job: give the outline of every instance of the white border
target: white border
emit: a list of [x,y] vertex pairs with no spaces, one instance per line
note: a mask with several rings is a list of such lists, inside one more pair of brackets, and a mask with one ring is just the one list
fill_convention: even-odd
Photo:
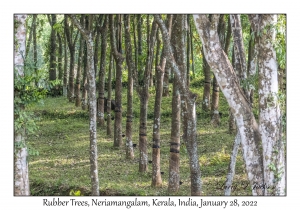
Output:
[[[298,192],[300,188],[299,181],[296,177],[300,173],[298,157],[299,151],[299,143],[300,139],[297,139],[299,127],[299,88],[294,86],[300,82],[300,65],[296,63],[300,58],[299,47],[299,23],[300,18],[296,4],[289,1],[261,0],[242,1],[238,0],[232,1],[217,0],[213,1],[193,1],[189,0],[179,1],[164,1],[160,0],[142,1],[135,0],[93,1],[66,0],[38,1],[31,0],[23,1],[18,0],[10,1],[3,1],[1,7],[0,57],[1,61],[0,69],[2,82],[0,83],[1,97],[1,127],[1,150],[0,155],[1,166],[0,191],[1,199],[0,203],[1,209],[29,208],[32,209],[45,209],[42,205],[42,199],[48,197],[13,197],[13,99],[13,13],[68,13],[135,13],[221,13],[225,14],[232,13],[287,13],[287,70],[287,89],[288,93],[287,97],[288,101],[287,109],[288,117],[288,124],[287,149],[288,153],[287,190],[287,197],[210,197],[202,197],[206,200],[232,200],[235,198],[239,200],[257,200],[259,205],[254,209],[266,209],[279,208],[288,206],[292,209],[299,209],[299,199]],[[103,199],[126,199],[126,197],[100,197]],[[137,197],[143,200],[149,200],[150,203],[154,197]],[[91,200],[91,197],[83,197],[82,200]],[[62,199],[66,200],[72,197],[63,197]],[[156,197],[160,199],[166,199],[166,197]],[[124,206],[116,209],[126,209],[125,207]],[[171,197],[175,200],[180,197]],[[127,197],[127,199],[133,199],[133,197]],[[131,209],[137,209],[135,206]],[[69,209],[72,207],[64,207]],[[162,208],[172,209],[167,207]]]

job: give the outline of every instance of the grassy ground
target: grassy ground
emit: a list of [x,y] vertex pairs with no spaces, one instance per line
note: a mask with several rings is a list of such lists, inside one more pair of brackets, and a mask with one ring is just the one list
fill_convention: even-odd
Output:
[[[90,195],[89,160],[89,137],[88,112],[76,107],[64,97],[46,98],[43,105],[39,104],[33,105],[30,109],[41,119],[37,123],[40,129],[33,135],[28,136],[27,141],[30,147],[38,151],[39,156],[30,156],[29,162],[31,195],[69,195],[71,190],[80,190],[82,195]],[[125,148],[113,149],[112,137],[106,136],[106,130],[97,128],[98,140],[98,156],[100,188],[101,195],[130,195],[141,196],[148,195],[157,196],[168,195],[167,189],[168,183],[169,148],[171,121],[171,97],[163,98],[162,107],[161,150],[161,171],[166,172],[162,175],[163,183],[162,188],[151,188],[151,175],[152,167],[150,163],[148,173],[142,174],[138,173],[138,149],[135,149],[135,160],[125,160]],[[211,125],[209,116],[201,111],[202,89],[193,89],[199,96],[197,102],[197,112],[198,148],[201,171],[203,195],[224,195],[222,186],[226,178],[234,136],[228,133],[228,105],[220,93],[220,110],[223,114],[220,127],[216,128]],[[236,174],[234,179],[232,195],[251,195],[241,155],[239,152],[236,168]],[[181,146],[180,153],[180,177],[183,182],[177,195],[190,196],[190,187],[188,157],[185,146]],[[148,156],[150,161],[152,156],[151,139],[152,135],[153,113],[155,91],[153,87],[150,91],[150,97],[148,119]],[[134,103],[133,142],[138,143],[139,100],[135,94]],[[123,129],[125,134],[126,108],[126,90],[123,89]]]

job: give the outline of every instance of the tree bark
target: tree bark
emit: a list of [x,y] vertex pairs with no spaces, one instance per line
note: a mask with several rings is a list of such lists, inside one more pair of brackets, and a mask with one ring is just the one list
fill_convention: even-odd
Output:
[[203,51],[202,49],[203,60],[203,64],[204,78],[204,88],[203,95],[202,110],[208,112],[210,109],[210,96],[211,78],[211,73],[210,68],[206,61]]
[[[152,156],[152,184],[150,184],[154,187],[158,187],[162,186],[162,183],[160,167],[160,130],[161,110],[161,106],[162,96],[163,84],[164,68],[165,70],[166,59],[164,54],[162,54],[161,61],[159,66],[156,66],[156,70],[155,74],[156,78],[156,92],[154,108],[154,113],[153,134]],[[160,44],[161,42],[159,38],[159,34],[157,30],[157,49],[156,54],[159,54]]]
[[64,66],[63,83],[63,96],[67,97],[67,93],[68,77],[68,61],[67,46],[67,42],[66,33],[64,33]]
[[108,75],[108,79],[107,84],[108,82],[108,87],[107,104],[107,135],[110,136],[112,135],[111,120],[111,103],[112,87],[111,81],[112,79],[112,75],[113,61],[113,57],[112,52],[110,53],[109,68]]
[[266,195],[285,195],[286,186],[285,163],[285,151],[283,141],[281,137],[280,128],[281,114],[277,98],[278,90],[278,68],[276,58],[276,54],[272,44],[275,36],[275,32],[274,28],[270,27],[276,23],[277,19],[277,15],[249,15],[252,29],[255,33],[259,33],[260,35],[256,44],[258,47],[259,87],[259,107],[260,111],[259,118],[260,123],[259,128],[262,141],[263,153],[264,182],[265,192]]
[[58,78],[59,80],[63,80],[63,68],[62,64],[64,63],[62,63],[63,57],[63,47],[62,40],[61,36],[59,32],[57,32],[57,37],[59,45],[58,46]]
[[32,34],[33,38],[33,59],[34,67],[34,71],[36,75],[36,79],[35,80],[36,86],[38,86],[38,68],[37,64],[38,66],[37,51],[37,43],[36,28],[37,16],[35,13],[33,16],[32,33],[34,34]]
[[[24,128],[20,130],[14,130],[14,173],[14,195],[19,196],[23,195],[27,196],[30,195],[29,181],[28,160],[28,154],[27,147],[25,143],[25,135]],[[14,22],[15,26],[14,37],[15,35],[14,42],[14,69],[16,77],[24,77],[24,59],[26,55],[26,32],[25,23],[27,15],[14,15]],[[21,105],[14,108],[22,110],[25,108]]]
[[206,15],[194,15],[195,24],[204,47],[204,52],[206,59],[212,70],[229,105],[233,110],[241,137],[241,142],[243,150],[243,155],[245,162],[248,178],[253,188],[252,191],[253,195],[262,195],[264,194],[263,190],[253,187],[256,183],[260,184],[264,183],[262,163],[262,155],[259,149],[260,136],[257,124],[248,101],[240,87],[236,76],[227,56],[222,49],[217,31],[217,22],[219,18],[218,15],[213,15],[213,21],[211,22],[207,19]]
[[[116,74],[115,95],[115,100],[116,104],[115,109],[115,113],[114,132],[114,147],[121,147],[123,143],[122,138],[122,68],[124,58],[120,52],[121,48],[118,49],[117,46],[116,36],[114,24],[113,15],[109,15],[109,21],[111,36],[111,44],[114,58],[116,62]],[[118,42],[120,38],[118,35]]]
[[99,81],[99,87],[98,106],[98,125],[101,127],[105,126],[104,125],[104,102],[105,82],[105,75],[106,59],[107,39],[108,22],[108,18],[107,15],[105,15],[104,24],[101,31],[101,55],[100,62]]
[[133,112],[133,82],[133,72],[136,71],[135,66],[136,63],[133,61],[132,56],[131,38],[130,35],[130,15],[124,15],[124,19],[125,37],[125,42],[126,60],[128,68],[128,76],[127,97],[127,110],[126,131],[126,158],[129,159],[133,159],[134,157],[133,147],[132,138],[132,132]]
[[50,62],[49,75],[49,81],[56,80],[56,33],[53,27],[56,22],[56,16],[57,15],[53,14],[51,16],[51,27],[50,44],[50,59],[49,64]]
[[65,31],[68,45],[70,54],[70,64],[69,69],[70,67],[69,76],[69,81],[68,94],[67,96],[69,100],[69,102],[74,102],[74,71],[75,53],[75,46],[78,34],[78,31],[73,41],[72,39],[73,35],[73,26],[71,26],[71,30],[68,23],[67,16],[65,16],[64,22],[65,27]]
[[[87,48],[88,66],[89,69],[88,74],[88,79],[89,87],[88,91],[89,97],[89,114],[90,120],[89,124],[90,136],[90,170],[92,189],[92,196],[96,196],[100,195],[99,189],[98,166],[97,157],[98,159],[97,142],[97,136],[96,127],[97,129],[96,120],[96,115],[97,111],[96,102],[96,88],[95,79],[94,58],[94,53],[93,49],[94,43],[91,28],[90,26],[87,31],[76,19],[75,15],[71,15],[71,20],[77,27],[81,33],[87,44]],[[89,23],[92,23],[92,15],[89,15]]]
[[[179,90],[183,100],[182,100],[181,104],[185,104],[186,108],[184,116],[186,121],[184,132],[184,136],[187,136],[184,140],[188,151],[189,157],[189,161],[191,176],[191,195],[201,195],[201,189],[200,168],[197,150],[196,119],[195,105],[196,95],[190,92],[186,80],[186,68],[185,45],[183,36],[184,30],[184,19],[183,15],[178,15],[178,17],[174,24],[179,26],[174,27],[174,31],[176,28],[175,37],[177,46],[174,48],[177,55],[173,56],[173,51],[171,47],[170,40],[167,30],[162,20],[159,15],[154,15],[155,20],[158,24],[162,32],[167,58],[170,62],[174,73],[178,78],[180,82],[176,83],[179,87]],[[175,61],[174,57],[178,56]]]
[[[165,97],[169,96],[169,79],[170,69],[171,67],[168,61],[166,64],[164,76],[163,87],[163,97]],[[169,14],[168,13],[166,23],[168,27],[168,32],[171,39],[172,26],[172,23],[173,15]]]

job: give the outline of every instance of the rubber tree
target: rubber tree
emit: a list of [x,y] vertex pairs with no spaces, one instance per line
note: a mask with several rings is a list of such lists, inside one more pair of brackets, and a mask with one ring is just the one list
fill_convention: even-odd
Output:
[[[30,195],[29,181],[28,160],[27,162],[28,154],[27,147],[25,143],[25,131],[23,128],[19,129],[14,128],[14,142],[15,146],[14,157],[14,195],[19,196],[23,195],[27,196]],[[15,75],[16,79],[24,77],[24,62],[26,50],[25,51],[26,45],[26,31],[25,22],[28,15],[20,15],[16,14],[14,17],[14,67]],[[21,103],[15,105],[14,109],[19,111],[15,113],[15,118],[16,120],[19,116],[18,112],[21,112],[24,108]],[[18,90],[15,94],[15,100],[18,94]]]
[[262,189],[255,187],[255,184],[263,184],[264,180],[262,162],[262,154],[259,146],[261,138],[258,126],[249,102],[240,87],[238,79],[228,58],[224,52],[221,45],[217,30],[219,15],[213,15],[211,22],[206,15],[194,15],[194,21],[204,47],[204,54],[208,63],[210,66],[226,99],[234,114],[241,137],[241,143],[243,151],[243,156],[246,168],[248,178],[252,187],[252,195],[264,195],[264,191]]
[[170,43],[170,38],[166,27],[163,21],[159,15],[154,15],[155,20],[159,26],[162,33],[162,36],[166,53],[167,61],[171,64],[174,74],[178,77],[179,81],[176,85],[178,85],[181,97],[182,97],[181,102],[185,106],[183,111],[185,120],[183,131],[184,131],[183,138],[184,142],[185,142],[189,157],[190,174],[191,184],[191,196],[201,195],[201,176],[200,167],[197,149],[198,148],[197,144],[196,121],[196,114],[195,105],[196,95],[190,92],[186,79],[186,61],[184,35],[185,31],[184,29],[185,19],[184,15],[177,15],[176,22],[174,22],[177,26],[173,28],[177,30],[174,34],[176,38],[178,46],[173,50],[177,52],[178,59],[174,59],[174,53]]
[[275,31],[274,26],[277,20],[277,15],[270,14],[266,15],[249,15],[252,29],[258,36],[258,42],[254,43],[257,45],[258,53],[257,60],[258,58],[259,80],[259,88],[258,92],[259,96],[259,129],[262,141],[263,155],[264,184],[265,194],[268,195],[285,195],[286,185],[285,149],[281,133],[281,114],[278,99],[278,67],[276,59],[276,54],[273,46],[273,42],[275,38]]
[[88,69],[87,76],[88,74],[88,82],[89,86],[88,90],[89,100],[89,117],[90,145],[90,172],[92,188],[92,195],[97,196],[100,194],[99,189],[98,166],[97,157],[98,159],[97,142],[97,134],[96,130],[97,126],[96,117],[97,110],[96,103],[96,85],[95,80],[94,57],[94,48],[93,50],[94,42],[91,27],[93,15],[89,15],[89,27],[87,28],[77,20],[75,15],[70,15],[71,20],[76,26],[79,30],[86,42],[87,47]]

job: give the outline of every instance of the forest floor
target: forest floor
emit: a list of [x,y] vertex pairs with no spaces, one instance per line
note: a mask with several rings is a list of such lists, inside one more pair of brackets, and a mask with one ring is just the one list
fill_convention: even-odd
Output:
[[[31,195],[39,196],[70,195],[70,192],[80,190],[81,195],[91,195],[89,152],[89,122],[88,111],[85,111],[71,103],[64,97],[51,97],[43,100],[43,104],[34,104],[29,108],[40,119],[36,122],[39,127],[37,132],[28,136],[27,141],[31,151],[38,151],[38,155],[30,155],[29,160],[29,171]],[[134,151],[134,160],[125,160],[125,148],[114,149],[112,136],[106,136],[106,129],[97,127],[99,177],[100,183],[100,194],[106,196],[112,195],[137,196],[164,196],[169,195],[168,190],[169,147],[171,126],[171,97],[164,97],[162,102],[161,125],[161,166],[163,186],[159,188],[151,187],[152,164],[148,164],[148,172],[142,174],[138,172],[139,160],[138,146]],[[224,195],[224,183],[226,179],[231,152],[235,135],[228,132],[229,111],[227,103],[220,92],[219,110],[223,113],[220,127],[211,126],[209,114],[202,111],[201,106],[203,88],[196,89],[191,86],[192,91],[198,93],[197,106],[197,115],[198,151],[200,163],[202,184],[202,194],[208,196],[217,196]],[[232,187],[232,195],[251,195],[251,191],[244,167],[240,149],[236,166],[236,171]],[[183,144],[180,149],[180,178],[183,182],[177,195],[190,196],[190,176],[187,149]],[[154,86],[150,90],[150,96],[148,112],[148,160],[152,159],[152,132],[155,91]],[[138,144],[139,112],[139,99],[135,93],[134,99],[133,142]],[[126,89],[123,88],[123,130],[125,134],[126,112]]]

